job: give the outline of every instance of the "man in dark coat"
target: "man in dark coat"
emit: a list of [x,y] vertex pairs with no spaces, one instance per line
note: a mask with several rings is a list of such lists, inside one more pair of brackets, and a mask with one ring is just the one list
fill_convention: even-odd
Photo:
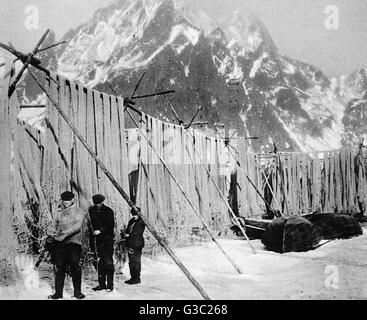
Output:
[[[142,250],[144,246],[144,239],[143,235],[145,227],[145,225],[143,221],[134,209],[131,210],[132,217],[128,223],[125,234],[126,246],[128,249],[129,266],[131,279],[124,282],[131,285],[141,283],[140,275],[141,271],[141,258]],[[140,212],[140,208],[137,208],[139,212]]]
[[114,286],[113,282],[114,272],[113,253],[115,221],[113,210],[104,204],[105,197],[101,194],[97,194],[92,197],[94,205],[89,208],[89,214],[91,222],[91,228],[90,233],[93,238],[93,244],[97,244],[95,249],[99,260],[97,265],[98,275],[98,286],[92,289],[98,291],[107,289],[107,291],[112,291]]
[[81,249],[82,247],[81,231],[85,215],[82,209],[76,206],[74,202],[74,193],[67,191],[61,194],[62,203],[58,209],[55,219],[56,236],[54,238],[53,258],[55,266],[55,294],[48,297],[51,299],[59,299],[63,298],[63,291],[66,269],[69,265],[70,269],[74,291],[74,296],[78,299],[82,299],[85,297],[81,290],[81,284],[82,272],[80,264]]

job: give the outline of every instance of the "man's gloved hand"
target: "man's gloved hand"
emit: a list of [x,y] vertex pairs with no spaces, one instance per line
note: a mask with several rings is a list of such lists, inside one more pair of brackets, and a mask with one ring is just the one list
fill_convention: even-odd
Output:
[[99,230],[95,230],[94,233],[94,235],[99,236],[97,235],[101,234],[101,231]]
[[48,252],[52,252],[52,251],[54,248],[55,241],[55,237],[53,236],[47,236],[47,239],[46,237],[44,246],[45,250],[50,251]]

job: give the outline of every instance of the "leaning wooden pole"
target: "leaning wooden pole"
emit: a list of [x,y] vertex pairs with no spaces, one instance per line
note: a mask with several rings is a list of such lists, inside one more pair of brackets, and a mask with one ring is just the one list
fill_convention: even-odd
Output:
[[[225,197],[217,184],[214,180],[210,172],[206,166],[205,165],[203,161],[198,154],[195,148],[192,140],[191,140],[194,152],[195,157],[199,158],[199,162],[205,170],[208,176],[212,182],[219,194],[221,198],[227,207],[237,225],[246,239],[254,254],[256,253],[243,227],[242,226],[233,210],[229,204],[227,199]],[[185,130],[186,135],[188,132]],[[191,133],[190,136],[192,137]]]
[[242,272],[238,265],[232,260],[219,243],[215,238],[212,232],[207,224],[203,218],[195,207],[182,187],[176,178],[160,155],[156,150],[149,139],[144,133],[136,121],[132,116],[126,108],[127,115],[128,114],[147,142],[153,152],[155,153],[174,182],[178,187],[190,206],[201,221],[204,227],[210,236],[212,240],[217,246],[238,273],[242,274]]
[[263,170],[261,166],[259,166],[261,172],[265,179],[266,184],[267,184],[270,191],[279,209],[279,211],[282,217],[284,215],[282,211],[282,209],[273,191],[272,186],[271,186],[269,181],[264,170]]
[[45,93],[51,102],[76,136],[91,156],[96,162],[99,167],[104,173],[131,208],[139,215],[144,222],[148,229],[153,235],[159,243],[166,251],[189,280],[199,292],[205,300],[212,300],[183,264],[170,248],[160,237],[154,228],[149,222],[148,220],[139,210],[134,204],[118,182],[104,164],[98,157],[94,152],[87,142],[79,132],[76,128],[72,122],[60,107],[53,99],[41,83],[37,79],[29,70],[29,72],[32,77],[38,85]]

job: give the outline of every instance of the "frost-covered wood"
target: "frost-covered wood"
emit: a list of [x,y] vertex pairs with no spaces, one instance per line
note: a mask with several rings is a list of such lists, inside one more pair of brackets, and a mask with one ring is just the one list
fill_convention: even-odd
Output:
[[14,140],[16,133],[16,127],[17,123],[16,118],[19,111],[19,105],[15,94],[9,100],[8,96],[8,92],[11,76],[11,63],[7,60],[5,65],[0,68],[0,164],[0,253],[0,284],[10,284],[14,279],[14,261],[12,260],[15,255],[16,243],[12,227],[14,196],[14,174],[15,170],[14,159]]
[[[264,202],[256,197],[254,188],[242,177],[246,174],[253,175],[251,181],[257,181],[256,187],[264,193],[266,181],[264,175],[269,176],[274,194],[277,201],[270,199],[273,208],[277,209],[277,202],[281,204],[283,212],[287,215],[305,214],[317,211],[322,212],[357,213],[361,211],[361,205],[365,208],[367,203],[366,174],[366,164],[364,155],[357,150],[345,149],[321,152],[303,153],[281,153],[277,155],[258,155],[246,152],[239,146],[239,161],[241,165],[237,172],[239,204],[239,211],[241,215],[252,217],[261,217],[265,210]],[[257,157],[257,164],[261,166],[261,171],[252,161]],[[260,181],[256,180],[256,175],[260,174]],[[246,169],[250,166],[250,170]]]
[[[106,203],[116,212],[118,230],[129,217],[129,210],[125,202],[117,193],[111,182],[104,175],[68,126],[48,100],[47,105],[47,127],[45,146],[46,152],[45,163],[46,177],[43,183],[48,192],[47,196],[55,210],[61,192],[67,190],[74,190],[77,194],[81,205],[85,207],[90,203],[92,195],[96,193],[103,193],[106,197]],[[57,84],[48,80],[48,88],[50,96],[58,103],[60,107],[75,124],[77,129],[101,160],[119,181],[125,190],[129,190],[128,179],[128,165],[125,138],[124,117],[122,111],[122,102],[119,98],[88,89],[56,74],[52,76],[57,80]]]
[[[155,220],[159,229],[169,242],[178,245],[186,245],[193,241],[200,239],[204,240],[208,239],[208,235],[201,222],[176,183],[161,163],[159,157],[166,163],[178,183],[185,192],[187,197],[209,226],[211,230],[215,230],[217,234],[231,225],[230,216],[225,202],[220,196],[213,182],[209,177],[203,165],[208,167],[214,181],[219,187],[222,193],[228,196],[229,189],[224,181],[230,178],[225,170],[226,158],[222,154],[227,151],[224,147],[224,142],[214,137],[208,137],[198,131],[189,128],[189,135],[182,126],[166,123],[142,113],[140,121],[142,132],[147,136],[153,147],[158,152],[159,158],[152,150],[144,137],[136,137],[128,142],[139,141],[139,148],[129,148],[131,159],[136,158],[140,159],[137,204]],[[133,138],[135,131],[131,131],[128,137]],[[155,244],[148,241],[148,245],[152,246]],[[132,154],[140,154],[140,158]]]

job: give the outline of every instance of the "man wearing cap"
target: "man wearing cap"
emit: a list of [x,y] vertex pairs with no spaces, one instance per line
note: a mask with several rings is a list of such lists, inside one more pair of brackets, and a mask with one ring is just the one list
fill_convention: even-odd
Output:
[[[130,212],[132,217],[128,223],[125,233],[126,245],[128,249],[129,266],[131,278],[124,282],[130,285],[137,284],[141,282],[140,276],[141,270],[141,260],[142,250],[144,246],[144,239],[143,235],[145,227],[145,224],[138,214],[133,208]],[[137,208],[140,213],[140,208],[137,207]]]
[[56,235],[54,236],[55,244],[54,252],[55,272],[55,294],[48,297],[51,299],[59,299],[63,298],[63,291],[66,269],[69,265],[73,284],[74,296],[78,299],[82,299],[85,297],[81,290],[81,283],[82,273],[80,264],[80,260],[82,245],[81,233],[83,222],[85,215],[82,209],[76,206],[74,202],[74,193],[67,191],[61,194],[61,198],[62,202],[55,217],[55,225]]
[[92,197],[93,204],[89,209],[89,214],[91,222],[91,228],[90,233],[93,238],[94,236],[96,247],[97,253],[99,260],[97,265],[98,275],[98,286],[92,289],[95,291],[105,290],[112,291],[114,286],[113,281],[114,272],[113,255],[115,220],[113,210],[104,204],[105,197],[101,194],[97,194]]

